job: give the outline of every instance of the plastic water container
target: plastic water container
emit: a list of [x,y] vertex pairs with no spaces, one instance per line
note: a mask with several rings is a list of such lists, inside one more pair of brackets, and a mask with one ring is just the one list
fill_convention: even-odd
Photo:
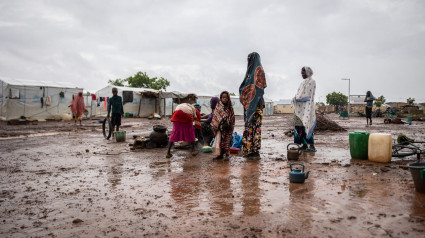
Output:
[[54,118],[57,122],[58,121],[62,120],[62,116],[60,114],[56,113],[54,116]]
[[360,131],[358,132],[350,132],[349,135],[350,153],[352,158],[357,159],[368,159],[368,148],[369,138],[370,134],[368,132]]
[[369,135],[368,152],[368,157],[370,161],[385,163],[387,163],[391,161],[392,155],[392,138],[391,134],[377,133],[373,133]]
[[62,115],[62,120],[67,121],[71,121],[72,119],[72,115],[68,114],[66,114],[66,113]]

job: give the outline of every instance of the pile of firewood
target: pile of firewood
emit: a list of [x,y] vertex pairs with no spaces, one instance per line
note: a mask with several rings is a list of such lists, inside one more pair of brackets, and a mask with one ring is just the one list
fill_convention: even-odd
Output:
[[314,130],[317,131],[346,131],[346,129],[340,126],[335,122],[331,120],[325,116],[324,115],[316,114],[316,119],[317,121],[316,126]]

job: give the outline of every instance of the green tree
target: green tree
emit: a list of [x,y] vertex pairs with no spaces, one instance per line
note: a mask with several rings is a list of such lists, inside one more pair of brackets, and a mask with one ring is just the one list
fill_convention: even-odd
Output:
[[409,105],[413,105],[415,100],[415,98],[410,98],[410,96],[407,100],[407,102]]
[[375,101],[375,105],[378,107],[379,107],[386,102],[386,100],[384,96],[382,95],[378,97]]
[[337,106],[343,105],[347,104],[348,100],[348,97],[345,95],[339,92],[333,92],[326,95],[326,103],[330,105]]
[[117,79],[113,80],[109,80],[108,83],[112,85],[119,86],[124,86],[125,80],[123,79]]
[[170,86],[170,82],[166,79],[162,77],[160,78],[155,80],[152,84],[152,88],[158,90],[162,89],[166,90],[167,87]]
[[316,105],[319,106],[325,106],[325,103],[321,102],[316,102]]
[[236,94],[232,92],[231,94],[230,92],[230,96],[236,96]]
[[125,79],[108,80],[108,84],[109,83],[116,86],[125,86],[137,88],[149,88],[157,90],[162,90],[160,89],[166,90],[167,87],[170,86],[170,82],[166,79],[162,77],[158,79],[157,77],[150,78],[147,74],[146,72],[142,72],[140,71],[136,73],[136,74]]

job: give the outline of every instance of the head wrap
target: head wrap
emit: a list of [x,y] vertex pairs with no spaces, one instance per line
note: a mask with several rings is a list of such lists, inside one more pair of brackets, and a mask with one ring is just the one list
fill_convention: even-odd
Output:
[[211,106],[213,111],[214,111],[217,104],[220,100],[220,98],[216,97],[212,97],[210,101]]
[[245,113],[244,114],[245,123],[249,123],[253,118],[254,113],[258,107],[264,104],[263,94],[264,96],[264,88],[266,88],[266,82],[265,73],[262,67],[259,53],[253,52],[248,55],[248,64],[246,73],[243,81],[239,88],[240,100],[244,108]]
[[313,75],[313,72],[311,68],[307,66],[304,66],[303,68],[305,71],[308,79],[309,78]]
[[209,116],[206,122],[209,123],[211,123],[212,120],[214,115],[215,110],[217,103],[221,100],[217,97],[212,97],[210,101],[210,106],[211,104],[212,111]]
[[201,110],[201,105],[197,103],[193,105],[200,113]]
[[84,103],[84,97],[79,95],[83,93],[81,90],[74,98],[74,99],[71,105],[71,112],[76,114],[77,115],[82,115],[83,113],[86,109]]

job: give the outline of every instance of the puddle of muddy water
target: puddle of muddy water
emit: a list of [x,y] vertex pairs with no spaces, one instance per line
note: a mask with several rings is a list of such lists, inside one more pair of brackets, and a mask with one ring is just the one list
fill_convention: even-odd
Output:
[[[286,158],[286,145],[294,139],[284,135],[283,131],[289,127],[289,117],[264,117],[261,160],[248,160],[239,156],[233,156],[229,162],[212,160],[213,155],[201,153],[193,158],[187,150],[175,150],[173,158],[165,159],[166,148],[130,152],[127,144],[104,140],[99,132],[89,131],[10,140],[3,140],[0,150],[0,174],[1,178],[0,199],[0,236],[58,236],[181,237],[220,236],[243,237],[322,237],[326,236],[343,237],[356,236],[360,237],[385,236],[404,237],[425,235],[425,195],[415,192],[409,171],[401,169],[398,165],[407,161],[395,161],[387,165],[350,159],[348,143],[348,132],[319,132],[315,137],[318,152],[303,154],[298,162],[304,163],[311,174],[304,184],[289,183],[289,163]],[[424,127],[390,127],[378,123],[368,130],[372,132],[390,132],[394,134],[409,130],[419,138],[425,134]],[[132,121],[132,131],[128,130],[128,138],[148,132],[155,122],[144,121],[139,129]],[[352,119],[340,123],[352,130],[364,129],[363,120]],[[381,166],[388,166],[389,172],[381,172]],[[165,125],[171,128],[169,122],[160,121]],[[235,129],[242,133],[242,126]],[[239,117],[237,125],[243,125]],[[77,218],[83,221],[73,223]]]

